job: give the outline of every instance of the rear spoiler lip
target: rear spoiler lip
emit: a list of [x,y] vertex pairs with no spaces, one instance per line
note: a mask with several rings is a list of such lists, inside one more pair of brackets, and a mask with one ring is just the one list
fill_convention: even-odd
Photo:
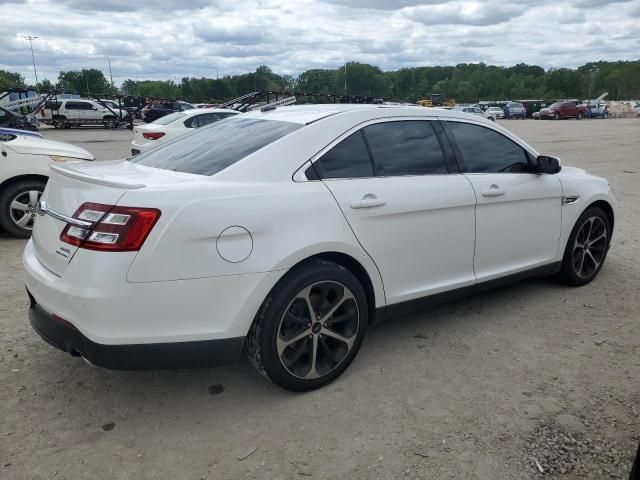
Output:
[[146,187],[146,185],[142,183],[135,183],[112,180],[104,179],[99,177],[88,175],[78,172],[67,166],[55,164],[50,164],[50,169],[61,175],[71,178],[94,184],[123,189],[138,189]]

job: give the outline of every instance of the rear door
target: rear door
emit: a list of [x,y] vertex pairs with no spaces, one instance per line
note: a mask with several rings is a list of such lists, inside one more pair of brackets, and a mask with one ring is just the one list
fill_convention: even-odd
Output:
[[560,237],[562,188],[558,176],[533,173],[529,156],[523,147],[502,133],[487,126],[465,122],[448,120],[446,124],[466,176],[473,186],[477,198],[474,269],[479,282],[493,279],[555,262]]
[[320,154],[314,164],[317,173],[331,191],[360,243],[372,258],[380,270],[388,303],[392,304],[475,283],[473,267],[475,197],[469,181],[462,175],[450,169],[447,146],[441,144],[437,134],[440,124],[432,121],[407,119],[394,121],[377,121],[347,135]]

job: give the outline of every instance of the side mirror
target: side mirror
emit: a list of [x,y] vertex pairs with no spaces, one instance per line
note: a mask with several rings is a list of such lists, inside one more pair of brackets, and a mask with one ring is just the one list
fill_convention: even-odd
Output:
[[537,157],[536,162],[537,169],[537,173],[550,174],[555,174],[561,171],[561,164],[559,158],[550,156],[541,155]]

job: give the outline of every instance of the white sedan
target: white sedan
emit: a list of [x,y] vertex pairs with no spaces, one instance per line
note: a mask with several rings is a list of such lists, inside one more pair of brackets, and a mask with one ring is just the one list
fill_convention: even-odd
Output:
[[49,164],[53,162],[62,162],[70,160],[94,160],[93,155],[81,148],[73,145],[44,139],[40,133],[29,131],[0,128],[0,228],[15,236],[22,237],[30,236],[38,200],[45,187],[49,173]]
[[504,119],[505,115],[505,114],[502,108],[498,107],[489,107],[485,112],[485,114],[494,118],[495,119]]
[[425,304],[475,292],[524,277],[557,274],[569,285],[582,285],[594,279],[605,261],[614,225],[614,200],[607,181],[576,168],[561,167],[558,158],[539,155],[532,147],[493,121],[451,110],[364,105],[310,105],[262,109],[220,122],[129,160],[80,165],[53,165],[49,185],[42,198],[32,238],[23,253],[32,325],[49,343],[100,366],[119,369],[189,367],[224,363],[238,359],[244,347],[260,372],[284,388],[297,391],[315,389],[338,377],[355,358],[369,324]]
[[213,108],[201,109],[194,109],[173,113],[160,118],[151,123],[135,126],[133,130],[134,137],[131,150],[133,156],[159,145],[167,141],[185,134],[198,128],[231,116],[237,115],[239,112],[227,109],[217,109]]

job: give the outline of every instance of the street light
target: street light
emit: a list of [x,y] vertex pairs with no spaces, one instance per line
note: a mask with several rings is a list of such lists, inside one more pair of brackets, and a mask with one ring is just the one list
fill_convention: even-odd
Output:
[[40,37],[35,36],[32,36],[28,35],[23,37],[30,42],[32,57],[34,71],[35,81],[36,85],[38,83],[36,66],[35,61],[35,59],[32,45],[32,41]]

